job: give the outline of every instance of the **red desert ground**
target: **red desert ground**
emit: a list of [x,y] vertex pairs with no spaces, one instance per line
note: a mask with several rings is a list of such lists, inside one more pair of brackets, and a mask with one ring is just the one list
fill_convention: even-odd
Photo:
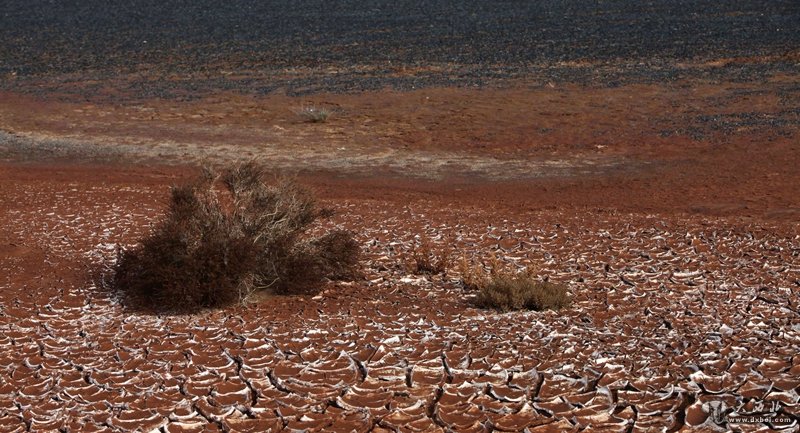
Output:
[[[756,432],[800,431],[800,7],[796,1],[646,2],[319,1],[110,1],[59,2],[7,0],[0,14],[0,432]],[[262,295],[254,301],[178,314],[132,308],[111,285],[120,250],[134,251],[176,206],[169,189],[198,177],[201,164],[223,167],[257,159],[270,174],[290,175],[335,214],[311,225],[311,234],[340,229],[351,232],[361,254],[355,280],[323,280],[314,294]],[[559,309],[505,311],[476,303],[482,289],[469,282],[468,270],[501,267],[566,289],[570,304]],[[432,272],[419,266],[421,252],[442,263]]]

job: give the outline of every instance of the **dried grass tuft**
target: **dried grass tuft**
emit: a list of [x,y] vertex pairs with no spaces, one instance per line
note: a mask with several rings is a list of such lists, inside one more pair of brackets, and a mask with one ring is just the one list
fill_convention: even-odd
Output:
[[568,306],[571,303],[566,285],[541,280],[537,278],[533,269],[523,270],[514,270],[502,265],[494,254],[490,261],[490,267],[488,271],[482,264],[472,264],[464,256],[459,263],[458,270],[463,285],[466,289],[478,292],[474,302],[478,307],[496,309],[504,312],[525,309],[540,311],[548,309],[557,310]]
[[306,122],[315,123],[322,123],[327,121],[333,114],[333,110],[324,107],[312,106],[303,106],[296,110],[296,114],[300,117]]
[[445,274],[452,266],[452,257],[450,253],[442,248],[435,248],[430,241],[424,240],[414,247],[411,253],[411,271],[417,275],[426,275]]

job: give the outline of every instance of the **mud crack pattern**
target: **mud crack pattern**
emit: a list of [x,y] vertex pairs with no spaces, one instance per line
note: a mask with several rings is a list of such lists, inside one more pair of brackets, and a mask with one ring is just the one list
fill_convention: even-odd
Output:
[[[126,312],[116,299],[86,281],[86,270],[109,264],[117,243],[132,244],[163,209],[164,186],[26,182],[5,186],[1,209],[6,209],[0,279],[0,432],[47,431],[275,432],[354,431],[358,432],[607,431],[797,431],[800,404],[800,238],[796,225],[773,226],[734,219],[707,219],[606,213],[508,212],[450,207],[427,199],[406,205],[370,200],[337,202],[338,216],[329,223],[358,231],[365,250],[365,282],[330,285],[316,297],[269,299],[261,304],[190,316],[162,317]],[[472,308],[455,275],[416,276],[403,265],[413,245],[423,238],[479,261],[494,251],[511,265],[536,266],[545,277],[568,284],[575,304],[566,311],[500,314]],[[712,414],[730,415],[736,407],[776,401],[785,425],[717,423]]]

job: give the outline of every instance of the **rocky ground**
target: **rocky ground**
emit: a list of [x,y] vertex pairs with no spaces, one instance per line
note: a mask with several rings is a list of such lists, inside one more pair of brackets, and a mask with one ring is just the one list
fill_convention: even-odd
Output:
[[[598,83],[612,86],[627,83],[669,82],[688,78],[758,80],[769,74],[794,70],[800,54],[800,7],[794,0],[751,0],[731,2],[661,1],[574,2],[561,0],[484,2],[479,0],[414,2],[393,0],[324,2],[317,0],[259,2],[232,0],[222,5],[215,1],[85,0],[79,5],[38,0],[7,0],[0,23],[0,89],[23,89],[32,93],[64,93],[97,100],[163,97],[193,99],[202,91],[233,91],[254,94],[274,93],[307,94],[323,91],[351,91],[431,87],[499,85],[525,80],[540,86],[549,82]],[[105,84],[115,80],[113,89]]]

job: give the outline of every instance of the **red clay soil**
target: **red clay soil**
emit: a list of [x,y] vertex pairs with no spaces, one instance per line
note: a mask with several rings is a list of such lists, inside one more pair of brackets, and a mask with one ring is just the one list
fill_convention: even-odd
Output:
[[[79,101],[46,93],[45,99],[7,92],[0,94],[0,125],[4,131],[77,138],[81,140],[144,143],[171,141],[181,144],[231,145],[254,151],[263,146],[300,147],[324,145],[328,151],[338,148],[454,152],[505,158],[518,157],[631,155],[655,158],[686,158],[689,153],[733,143],[760,145],[798,129],[800,97],[796,75],[776,75],[759,82],[706,82],[697,80],[609,87],[590,87],[571,84],[519,85],[505,89],[428,88],[411,92],[383,91],[348,94],[314,94],[303,98],[272,94],[261,97],[228,92],[202,96],[189,100],[120,98],[116,103]],[[323,107],[334,112],[326,123],[309,124],[296,113],[304,107]]]
[[[800,406],[800,158],[795,111],[799,97],[788,78],[757,84],[652,85],[604,89],[426,90],[418,92],[315,96],[311,101],[279,96],[259,98],[219,95],[195,102],[140,101],[133,105],[93,105],[4,94],[0,107],[0,128],[11,133],[0,139],[0,254],[0,432],[33,431],[432,431],[765,431],[775,427],[797,432]],[[169,185],[194,173],[184,162],[206,157],[216,161],[260,155],[280,168],[297,171],[338,214],[328,223],[356,231],[365,253],[363,282],[328,284],[319,296],[269,298],[258,304],[193,315],[165,317],[129,311],[100,283],[119,245],[130,246],[155,223],[165,208]],[[415,275],[408,261],[413,247],[426,239],[443,253],[485,264],[493,253],[510,266],[535,267],[542,277],[568,285],[573,306],[558,312],[501,313],[474,308],[455,268],[436,276]],[[291,110],[308,102],[339,109],[327,123],[302,123]],[[737,424],[735,414],[774,414],[771,423]],[[451,166],[435,165],[436,158],[463,158]]]

